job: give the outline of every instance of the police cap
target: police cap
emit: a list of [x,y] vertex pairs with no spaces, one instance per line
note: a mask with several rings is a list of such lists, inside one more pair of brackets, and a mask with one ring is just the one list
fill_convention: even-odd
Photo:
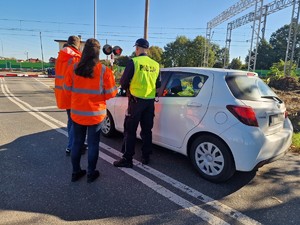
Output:
[[136,41],[134,46],[137,46],[147,49],[149,48],[149,42],[145,39],[141,38],[137,40]]

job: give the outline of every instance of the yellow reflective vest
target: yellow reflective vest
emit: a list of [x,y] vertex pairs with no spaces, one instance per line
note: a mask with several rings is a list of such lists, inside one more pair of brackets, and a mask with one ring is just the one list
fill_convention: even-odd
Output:
[[148,56],[139,56],[132,59],[134,63],[134,74],[130,84],[130,92],[133,96],[144,99],[153,99],[155,98],[156,90],[156,81],[159,75],[159,64]]

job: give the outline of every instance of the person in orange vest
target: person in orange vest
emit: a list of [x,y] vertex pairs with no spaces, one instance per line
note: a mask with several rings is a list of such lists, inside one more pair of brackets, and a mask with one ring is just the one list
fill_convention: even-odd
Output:
[[[68,134],[68,144],[66,150],[66,155],[70,155],[70,153],[72,146],[73,139],[72,124],[73,124],[70,115],[70,109],[71,101],[70,96],[65,93],[63,89],[63,82],[68,66],[74,62],[78,62],[81,58],[80,45],[80,38],[77,36],[70,36],[67,42],[64,46],[59,52],[55,65],[55,94],[57,106],[60,109],[66,109],[68,118],[67,126]],[[87,148],[84,144],[81,149],[83,154]]]
[[99,148],[101,124],[106,116],[106,100],[115,97],[117,93],[117,88],[115,84],[115,80],[111,69],[108,68],[101,64],[99,59],[100,51],[100,44],[96,39],[92,38],[86,41],[84,49],[80,61],[69,67],[64,82],[64,89],[71,93],[71,116],[73,124],[74,139],[71,152],[72,166],[73,168],[71,181],[74,182],[78,180],[86,174],[86,170],[82,170],[80,164],[81,159],[80,148],[85,140],[85,132],[87,128],[88,155],[88,169],[87,182],[89,183],[94,181],[100,174],[96,167],[99,155]]

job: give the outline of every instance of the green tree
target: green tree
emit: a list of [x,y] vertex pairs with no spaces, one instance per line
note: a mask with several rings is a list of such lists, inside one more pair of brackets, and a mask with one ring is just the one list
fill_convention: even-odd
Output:
[[199,67],[203,65],[204,59],[205,38],[201,36],[197,36],[193,41],[191,41],[189,46],[188,47],[188,58],[189,56],[188,65],[186,66],[190,66]]
[[[285,25],[279,29],[271,35],[270,39],[270,43],[273,48],[274,56],[274,61],[272,62],[278,62],[281,60],[285,60],[285,56],[286,52],[288,38],[290,25]],[[296,47],[294,51],[295,58],[299,58],[300,56],[300,29],[298,29],[298,32],[296,37],[296,41],[295,45]]]
[[[270,69],[270,73],[269,71],[268,75],[273,76],[275,76],[275,78],[279,78],[284,77],[285,73],[284,75],[284,69],[285,61],[281,60],[279,62],[275,63],[274,62],[271,68]],[[291,68],[291,76],[297,77],[296,76],[296,68],[297,66],[294,62]],[[287,66],[289,66],[291,62],[289,62],[291,61],[287,62]]]
[[[229,54],[228,49],[224,48],[219,49],[221,48],[215,50],[216,55],[216,59],[214,64],[213,67],[216,68],[223,68],[224,66],[224,62],[225,56],[226,56],[226,60],[225,65],[228,65],[229,63]],[[226,55],[227,54],[227,57]]]
[[219,45],[212,43],[210,43],[210,47],[208,51],[208,67],[213,67],[217,60],[222,60],[222,58],[220,59],[218,59],[218,53],[220,50],[220,49]]
[[285,60],[285,56],[287,45],[288,36],[289,32],[289,25],[285,25],[279,29],[271,35],[270,40],[270,44],[272,45],[274,53],[274,62],[278,62],[281,60]]
[[274,54],[273,47],[264,39],[259,43],[256,61],[256,69],[269,70],[272,65],[274,62]]
[[[191,40],[184,36],[180,36],[176,38],[175,42],[168,43],[164,48],[163,57],[163,62],[164,66],[168,67],[181,66],[185,66],[198,67],[203,65],[204,59],[204,52],[206,43],[206,39],[201,36],[197,36],[195,39]],[[211,67],[214,65],[218,56],[218,55],[215,53],[221,51],[218,45],[212,43],[209,50],[208,55],[208,66]]]
[[[280,62],[280,60],[285,60],[287,44],[289,32],[289,25],[284,25],[284,26],[280,28],[272,34],[270,38],[269,43],[265,40],[262,40],[259,44],[257,51],[256,65],[256,69],[268,69],[276,62]],[[298,62],[300,57],[300,29],[298,29],[298,33],[296,39],[296,46],[294,54],[295,58],[293,60]],[[249,58],[248,54],[245,59],[246,64],[248,64]]]
[[160,47],[156,46],[151,46],[148,50],[147,55],[148,53],[148,56],[157,62],[161,65],[162,65],[162,61],[163,61],[162,59],[163,51]]
[[163,60],[163,64],[167,67],[173,67],[186,66],[189,54],[188,56],[188,51],[190,43],[190,41],[187,37],[183,36],[180,36],[176,38],[175,42],[172,42],[168,44],[164,47]]
[[126,56],[120,56],[115,58],[115,63],[113,63],[119,66],[125,67],[130,59],[130,57]]
[[234,69],[241,69],[242,65],[242,63],[240,59],[238,58],[233,58],[229,66],[229,68]]

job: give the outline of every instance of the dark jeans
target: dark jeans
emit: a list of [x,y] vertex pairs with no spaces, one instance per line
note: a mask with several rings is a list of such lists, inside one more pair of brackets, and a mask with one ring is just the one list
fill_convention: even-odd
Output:
[[95,171],[99,155],[99,147],[100,137],[101,123],[94,125],[88,126],[77,124],[77,123],[73,121],[73,125],[74,139],[72,148],[71,153],[72,164],[74,173],[79,172],[81,169],[80,163],[81,157],[81,148],[83,145],[85,140],[86,134],[86,129],[87,131],[88,153],[88,174],[89,174]]
[[73,122],[70,115],[70,109],[68,109],[66,110],[68,118],[67,124],[68,136],[68,143],[67,148],[71,150],[72,149],[73,137]]
[[154,99],[141,99],[137,98],[137,101],[129,101],[127,115],[125,116],[124,127],[124,138],[122,148],[122,152],[124,152],[123,157],[128,160],[132,160],[132,158],[135,153],[136,131],[140,122],[141,130],[140,135],[142,139],[143,144],[142,145],[142,157],[148,157],[152,152],[152,133],[154,114]]

